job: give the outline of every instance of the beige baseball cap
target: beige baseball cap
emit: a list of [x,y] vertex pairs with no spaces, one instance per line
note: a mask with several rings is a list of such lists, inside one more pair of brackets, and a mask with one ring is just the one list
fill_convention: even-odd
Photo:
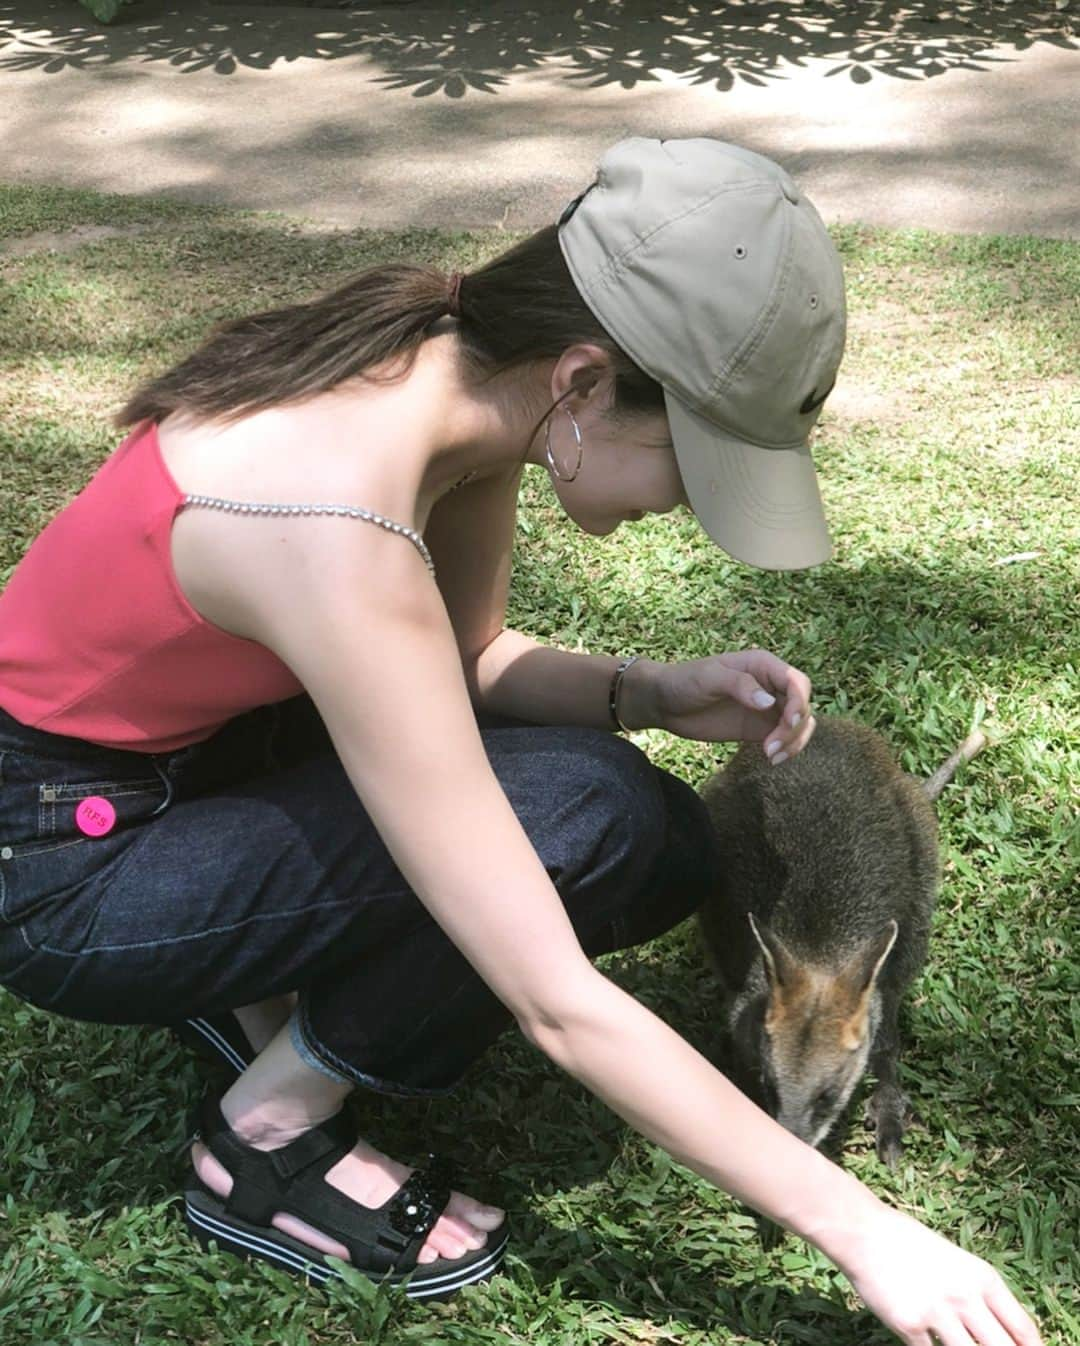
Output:
[[782,167],[755,153],[714,139],[660,140],[632,137],[605,152],[593,185],[566,208],[559,223],[559,244],[576,285],[594,315],[631,359],[662,385],[679,468],[694,513],[713,540],[739,560],[767,569],[800,569],[828,560],[832,550],[807,438],[833,385],[844,348],[846,320],[842,264],[817,212]]

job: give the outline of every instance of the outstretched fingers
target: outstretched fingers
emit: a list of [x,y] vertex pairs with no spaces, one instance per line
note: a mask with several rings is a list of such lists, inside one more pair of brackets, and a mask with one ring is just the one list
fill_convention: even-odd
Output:
[[971,1340],[981,1346],[1015,1346],[1018,1339],[1009,1333],[994,1314],[983,1304],[977,1304],[964,1311],[962,1315],[964,1325]]
[[1000,1276],[995,1273],[994,1282],[986,1293],[985,1299],[991,1313],[1007,1335],[1005,1339],[1011,1346],[1042,1346],[1042,1339],[1038,1328]]
[[928,1315],[916,1324],[906,1325],[900,1320],[894,1319],[891,1324],[905,1346],[1042,1346],[1042,1339],[1036,1326],[999,1277],[994,1272],[994,1282],[983,1295],[959,1296],[951,1303],[943,1303],[935,1313]]

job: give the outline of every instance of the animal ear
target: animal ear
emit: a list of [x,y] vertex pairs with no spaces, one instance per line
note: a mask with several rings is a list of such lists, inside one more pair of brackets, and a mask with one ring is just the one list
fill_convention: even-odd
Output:
[[844,1047],[853,1051],[862,1045],[868,1030],[868,1018],[872,993],[878,977],[897,940],[898,934],[898,923],[892,919],[881,935],[852,963],[849,983],[854,1007],[843,1026],[841,1037]]
[[763,922],[759,925],[752,912],[748,912],[748,919],[755,938],[761,950],[770,986],[775,990],[791,983],[795,965],[790,953],[776,934]]
[[860,961],[860,969],[855,980],[856,988],[861,995],[866,995],[874,986],[882,968],[894,947],[898,936],[898,922],[891,920],[882,934],[869,947]]

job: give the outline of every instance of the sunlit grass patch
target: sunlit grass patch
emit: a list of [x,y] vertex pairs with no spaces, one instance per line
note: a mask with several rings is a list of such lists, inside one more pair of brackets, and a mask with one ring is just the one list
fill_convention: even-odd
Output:
[[[524,488],[511,619],[524,630],[567,647],[681,658],[759,644],[776,650],[813,676],[818,707],[878,726],[907,770],[928,774],[977,721],[991,741],[940,800],[945,875],[929,964],[908,1005],[904,1074],[917,1114],[900,1170],[888,1175],[856,1119],[844,1162],[876,1190],[1002,1267],[1024,1300],[1040,1312],[1048,1346],[1080,1341],[1080,1178],[1078,900],[1080,885],[1080,527],[1080,245],[1027,239],[961,238],[849,228],[836,230],[849,278],[851,334],[841,381],[822,418],[815,451],[837,548],[833,562],[801,574],[756,573],[711,547],[686,514],[642,521],[600,541],[574,531],[538,472]],[[641,1139],[518,1038],[503,1040],[454,1101],[387,1105],[368,1095],[356,1100],[367,1135],[402,1158],[436,1148],[458,1159],[463,1187],[508,1204],[516,1236],[507,1275],[441,1309],[402,1304],[352,1287],[312,1291],[276,1272],[202,1254],[185,1237],[176,1200],[185,1172],[180,1150],[199,1078],[188,1058],[159,1032],[78,1024],[44,1015],[0,993],[0,1340],[6,1346],[183,1342],[210,1346],[319,1346],[325,1343],[690,1343],[705,1346],[883,1346],[887,1339],[821,1255],[792,1238],[766,1255],[745,1212]],[[212,322],[326,289],[368,263],[411,256],[466,270],[507,244],[507,234],[365,233],[308,236],[286,222],[136,199],[0,188],[0,235],[23,238],[80,224],[146,229],[64,250],[0,257],[0,582],[41,526],[80,488],[117,441],[108,421],[132,383],[188,350]],[[712,1042],[715,1001],[691,928],[608,962],[610,973],[702,1047]],[[657,761],[698,784],[729,751],[648,732],[638,737]]]

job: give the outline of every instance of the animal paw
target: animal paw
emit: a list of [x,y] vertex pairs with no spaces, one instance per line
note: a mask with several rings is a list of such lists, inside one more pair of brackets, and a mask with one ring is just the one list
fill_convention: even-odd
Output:
[[770,1251],[777,1247],[783,1240],[785,1233],[783,1227],[762,1216],[757,1217],[757,1230],[759,1241],[763,1251]]
[[902,1153],[902,1139],[912,1114],[908,1098],[896,1086],[880,1086],[869,1098],[866,1105],[866,1119],[875,1128],[875,1146],[878,1157],[888,1168],[895,1169]]

